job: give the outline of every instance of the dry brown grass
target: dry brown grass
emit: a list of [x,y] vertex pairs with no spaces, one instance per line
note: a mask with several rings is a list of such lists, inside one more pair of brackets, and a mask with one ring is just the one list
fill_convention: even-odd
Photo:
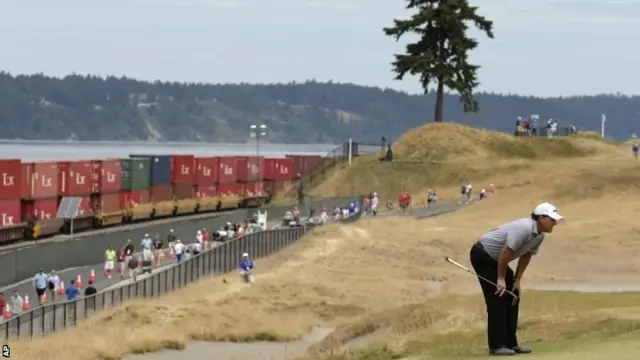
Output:
[[[132,302],[93,317],[73,329],[30,342],[20,341],[12,345],[16,359],[116,359],[126,354],[185,347],[189,340],[284,340],[297,338],[314,326],[337,326],[336,332],[315,350],[335,349],[352,338],[386,328],[394,334],[408,334],[392,346],[387,344],[387,354],[412,354],[432,347],[436,353],[462,353],[451,337],[467,338],[477,349],[482,347],[482,303],[477,295],[467,295],[477,287],[474,279],[445,263],[445,254],[466,263],[469,247],[477,236],[494,226],[518,216],[525,216],[537,202],[544,200],[555,202],[567,219],[544,244],[540,255],[534,259],[524,280],[523,287],[554,282],[605,284],[635,282],[640,266],[637,215],[640,205],[635,200],[639,185],[640,167],[620,154],[615,146],[591,144],[594,150],[590,156],[544,162],[540,161],[498,160],[483,162],[458,162],[455,166],[439,168],[446,174],[416,174],[443,182],[460,171],[473,180],[478,171],[483,181],[496,183],[498,190],[497,196],[455,213],[420,221],[403,218],[365,220],[353,225],[326,227],[282,252],[260,262],[256,286],[243,285],[230,274],[231,284],[223,284],[220,278],[207,279],[161,299]],[[543,295],[531,293],[535,300],[525,300],[523,318],[525,339],[551,340],[569,336],[577,331],[581,334],[596,326],[615,334],[635,330],[638,311],[627,309],[640,301],[639,295]],[[369,178],[388,185],[386,171],[374,167]],[[409,335],[416,331],[425,332],[429,341],[418,342]],[[428,286],[431,280],[444,284],[441,293]],[[378,353],[369,359],[388,359]],[[332,181],[340,181],[340,173]]]

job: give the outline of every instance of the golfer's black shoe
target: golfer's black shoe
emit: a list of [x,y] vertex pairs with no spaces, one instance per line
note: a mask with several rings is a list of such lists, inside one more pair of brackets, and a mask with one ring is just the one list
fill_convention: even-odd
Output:
[[532,353],[532,349],[525,347],[519,346],[515,346],[517,347],[510,348],[517,354],[527,354]]
[[516,351],[513,350],[506,347],[502,347],[502,348],[490,350],[489,354],[493,356],[512,356],[517,354]]

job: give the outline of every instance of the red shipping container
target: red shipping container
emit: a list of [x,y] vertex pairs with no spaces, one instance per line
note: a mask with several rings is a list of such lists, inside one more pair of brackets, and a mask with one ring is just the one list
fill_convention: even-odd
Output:
[[150,202],[150,193],[148,189],[143,190],[124,190],[120,192],[120,207],[123,208],[134,207],[139,205],[146,204]]
[[56,220],[56,216],[59,204],[58,198],[52,198],[50,199],[41,199],[30,201],[23,202],[22,213],[22,217],[25,221],[34,216],[37,221]]
[[273,169],[274,180],[285,181],[290,181],[293,177],[293,160],[288,158],[283,158],[281,159],[277,159],[274,163],[274,171]]
[[180,183],[178,184],[173,184],[173,188],[172,192],[175,199],[179,200],[192,199],[194,196],[194,185],[193,185],[189,183]]
[[235,183],[237,178],[237,157],[220,157],[219,165],[218,170],[219,168],[218,175],[218,183],[222,184],[229,183]]
[[10,200],[20,199],[21,191],[21,184],[22,170],[21,161],[18,159],[0,159],[0,199],[12,199]]
[[194,191],[195,197],[200,198],[212,198],[217,196],[217,186],[215,185],[197,185],[194,187]]
[[289,158],[279,158],[275,159],[264,159],[264,165],[263,178],[264,180],[285,181],[291,180],[293,176],[292,170],[293,164],[293,159]]
[[62,196],[82,196],[91,194],[92,190],[92,165],[90,161],[72,161],[68,162],[58,162],[60,181],[59,180],[60,189],[59,194]]
[[35,162],[33,163],[23,163],[21,167],[22,179],[21,198],[26,200],[51,198],[59,196],[59,173],[58,164],[55,162]]
[[264,171],[264,157],[246,156],[237,157],[237,175],[236,180],[238,181],[249,182],[261,180],[261,175]]
[[94,160],[90,163],[92,168],[91,183],[92,193],[107,193],[118,192],[121,186],[120,182],[121,176],[121,163],[120,159],[107,159],[105,160]]
[[270,180],[274,179],[275,160],[276,161],[278,159],[265,158],[263,162],[264,167],[262,171],[262,176],[264,180]]
[[257,197],[265,195],[264,193],[263,182],[261,181],[259,182],[252,182],[242,183],[240,184],[241,188],[241,192],[242,196],[247,197]]
[[209,157],[205,158],[195,158],[196,166],[196,176],[195,183],[199,185],[211,185],[216,183],[219,179],[218,174],[220,167],[220,157]]
[[121,194],[117,192],[116,193],[104,194],[96,195],[92,197],[92,207],[96,212],[101,213],[113,213],[117,212],[121,210]]
[[187,183],[191,184],[195,183],[196,175],[196,166],[195,157],[192,155],[173,155],[172,158],[171,183]]
[[90,196],[85,196],[87,197],[82,197],[77,213],[76,217],[86,217],[93,216],[94,214],[91,198]]
[[149,198],[151,202],[158,202],[169,201],[173,200],[173,188],[172,184],[166,184],[162,185],[157,185],[149,187]]
[[218,195],[223,196],[228,196],[233,195],[242,196],[242,189],[241,184],[237,183],[220,183],[217,187]]
[[20,199],[16,199],[12,200],[0,200],[0,227],[4,228],[18,225],[22,222],[21,209],[21,203]]

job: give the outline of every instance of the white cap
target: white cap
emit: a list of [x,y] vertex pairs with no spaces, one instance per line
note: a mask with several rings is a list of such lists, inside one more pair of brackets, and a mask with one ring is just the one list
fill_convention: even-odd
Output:
[[547,216],[557,221],[564,219],[564,217],[559,214],[557,208],[553,205],[549,203],[545,202],[540,204],[534,209],[533,213],[534,215],[538,215]]
[[243,252],[242,257],[249,257],[249,254],[248,253],[244,253]]

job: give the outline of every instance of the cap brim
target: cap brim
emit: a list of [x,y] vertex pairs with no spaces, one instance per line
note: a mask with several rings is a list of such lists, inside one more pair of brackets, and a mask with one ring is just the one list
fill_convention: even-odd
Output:
[[556,212],[554,212],[548,216],[557,221],[560,221],[564,219],[565,218]]

